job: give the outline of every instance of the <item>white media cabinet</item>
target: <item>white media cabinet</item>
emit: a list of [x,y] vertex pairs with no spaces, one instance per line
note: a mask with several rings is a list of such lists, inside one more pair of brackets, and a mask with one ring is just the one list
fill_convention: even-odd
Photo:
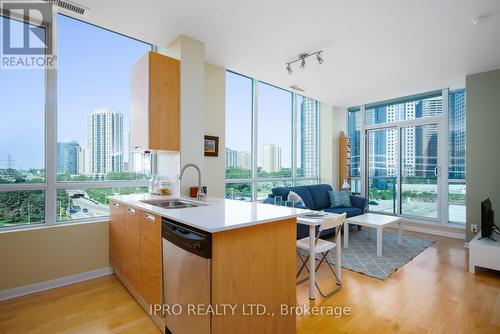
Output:
[[480,239],[480,233],[478,233],[471,241],[469,244],[469,273],[475,273],[475,267],[477,266],[496,270],[500,270],[500,242],[488,238]]

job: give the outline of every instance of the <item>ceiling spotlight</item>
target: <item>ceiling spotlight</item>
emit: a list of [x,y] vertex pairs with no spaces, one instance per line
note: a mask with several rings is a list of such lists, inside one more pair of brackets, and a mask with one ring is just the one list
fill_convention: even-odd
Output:
[[316,58],[319,64],[321,64],[325,61],[324,60],[321,55],[321,52],[318,52],[316,56]]
[[317,60],[319,64],[323,64],[324,60],[321,54],[323,51],[321,51],[323,50],[317,51],[310,54],[306,53],[302,53],[298,55],[298,58],[292,61],[286,63],[286,69],[289,74],[292,74],[293,72],[291,65],[297,62],[300,62],[300,66],[303,70],[304,69],[306,64],[306,58],[310,57],[315,55]]

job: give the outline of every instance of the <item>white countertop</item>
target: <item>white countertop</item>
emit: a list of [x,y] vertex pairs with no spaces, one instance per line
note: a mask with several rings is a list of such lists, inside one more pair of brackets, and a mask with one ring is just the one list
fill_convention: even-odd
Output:
[[[146,194],[132,194],[130,195],[111,196],[110,200],[144,210],[162,217],[168,218],[211,233],[255,225],[297,217],[298,216],[310,212],[310,210],[299,209],[254,202],[248,202],[218,198],[208,198],[206,202],[199,202],[191,198],[179,196],[165,196]],[[179,199],[201,204],[201,206],[188,208],[176,209],[166,209],[142,202],[143,201],[167,200],[168,199]]]

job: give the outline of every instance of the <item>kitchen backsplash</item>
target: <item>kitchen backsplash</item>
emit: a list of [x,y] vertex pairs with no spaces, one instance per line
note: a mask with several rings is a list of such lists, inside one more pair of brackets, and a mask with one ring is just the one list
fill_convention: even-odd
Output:
[[158,172],[158,176],[161,178],[166,180],[170,184],[170,188],[172,192],[172,195],[179,195],[180,191],[178,176],[180,172],[180,152],[157,152]]

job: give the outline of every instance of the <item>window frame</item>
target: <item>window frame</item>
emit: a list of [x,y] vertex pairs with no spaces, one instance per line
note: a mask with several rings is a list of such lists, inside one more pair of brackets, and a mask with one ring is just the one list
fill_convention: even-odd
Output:
[[[238,179],[225,177],[225,185],[237,183],[247,183],[251,184],[251,197],[252,201],[257,201],[257,189],[258,183],[269,182],[290,182],[294,187],[301,181],[312,181],[316,183],[320,182],[321,169],[320,142],[320,120],[321,116],[320,109],[320,102],[304,95],[296,93],[266,82],[252,78],[243,74],[227,69],[226,72],[241,76],[252,80],[252,89],[251,134],[251,177]],[[290,177],[259,177],[257,171],[258,133],[258,86],[259,82],[284,91],[290,93],[292,101],[291,106],[291,115],[292,119],[291,130],[291,145],[292,155],[291,168],[292,172]],[[297,161],[298,157],[297,150],[297,142],[298,138],[297,134],[298,112],[298,100],[299,96],[316,101],[317,107],[316,130],[316,138],[317,146],[316,150],[317,158],[317,177],[297,177]]]
[[[57,105],[58,101],[57,96],[57,68],[53,69],[45,67],[45,84],[44,137],[45,177],[43,183],[10,183],[0,184],[0,192],[15,191],[32,191],[41,190],[45,192],[44,223],[22,224],[17,226],[1,227],[0,233],[4,232],[34,228],[39,228],[84,223],[88,223],[109,221],[109,216],[93,217],[60,221],[57,220],[57,190],[64,190],[108,188],[149,187],[149,180],[116,180],[110,181],[106,180],[96,181],[68,182],[57,182]],[[157,51],[157,47],[152,44],[111,30],[56,11],[55,16],[57,22],[57,16],[61,15],[88,25],[149,45],[152,51]],[[13,13],[8,13],[0,12],[0,16],[25,23],[30,18],[26,17],[21,18]],[[52,23],[55,27],[54,31],[53,52],[57,56],[57,24]],[[43,22],[47,29],[53,28],[49,23]]]

